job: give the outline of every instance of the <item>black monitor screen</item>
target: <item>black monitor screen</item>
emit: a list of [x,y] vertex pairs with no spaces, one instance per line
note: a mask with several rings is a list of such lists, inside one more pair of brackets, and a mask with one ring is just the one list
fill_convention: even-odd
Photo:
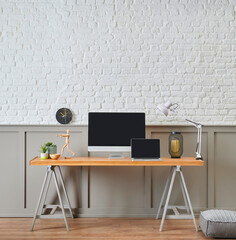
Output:
[[131,138],[145,138],[145,113],[89,113],[89,117],[88,140],[88,145],[91,146],[130,146]]
[[132,139],[132,158],[160,158],[160,139]]

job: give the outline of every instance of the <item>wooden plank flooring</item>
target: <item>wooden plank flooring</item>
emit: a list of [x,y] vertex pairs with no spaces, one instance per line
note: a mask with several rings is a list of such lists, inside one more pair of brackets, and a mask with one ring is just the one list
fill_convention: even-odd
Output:
[[154,240],[163,239],[167,240],[188,239],[210,239],[205,237],[201,231],[197,232],[195,230],[192,220],[166,220],[164,225],[163,232],[159,232],[160,220],[156,220],[151,218],[85,218],[67,219],[71,230],[67,233],[63,219],[37,219],[36,222],[34,231],[30,233],[30,227],[32,222],[32,218],[0,218],[0,239],[3,240],[15,239],[13,240],[26,239],[43,239],[41,240],[50,239],[64,239],[99,240],[103,239],[110,240],[129,240],[133,239],[140,240]]

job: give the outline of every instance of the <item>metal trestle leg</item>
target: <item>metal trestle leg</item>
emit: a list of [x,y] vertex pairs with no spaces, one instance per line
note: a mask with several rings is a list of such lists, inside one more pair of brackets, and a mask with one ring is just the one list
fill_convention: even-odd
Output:
[[44,197],[42,202],[41,207],[39,210],[39,215],[43,214],[43,210],[47,195],[50,183],[51,182],[52,172],[51,170],[48,170],[48,179],[46,183],[45,190],[45,192]]
[[74,218],[72,211],[70,202],[68,196],[64,183],[64,182],[61,171],[60,166],[58,166],[59,177],[63,188],[64,194],[66,198],[68,205],[70,213],[72,218]]
[[163,213],[160,227],[160,231],[162,231],[162,230],[164,223],[165,218],[168,206],[170,197],[172,190],[176,174],[176,168],[174,168],[174,169],[171,180],[168,192],[166,201]]
[[[167,189],[169,185],[168,195],[167,193],[167,195],[163,213],[161,222],[160,227],[160,231],[162,231],[168,207],[171,194],[173,187],[174,182],[176,174],[177,172],[179,175],[180,186],[182,191],[182,192],[185,204],[184,210],[185,208],[189,214],[190,211],[191,215],[190,215],[193,220],[196,231],[198,231],[198,229],[193,211],[189,195],[187,189],[183,174],[180,166],[175,166],[173,171],[173,167],[172,167],[167,180],[166,183],[161,200],[158,210],[156,218],[157,220],[161,211],[163,202],[166,195]],[[179,214],[176,208],[178,207],[176,206],[177,207],[172,207],[175,213],[176,212]],[[171,171],[172,173],[172,178],[171,175]],[[171,178],[171,182],[170,180]]]
[[166,195],[167,189],[171,178],[171,174],[173,170],[173,167],[171,167],[166,183],[164,189],[161,199],[160,203],[156,217],[156,219],[158,219],[160,214],[160,212],[163,206],[163,202]]
[[48,168],[44,179],[44,180],[42,188],[40,194],[36,209],[33,219],[33,220],[30,231],[33,231],[34,226],[37,216],[38,211],[41,201],[45,188],[47,179],[48,179],[48,175],[49,173]]
[[190,213],[187,201],[186,196],[183,185],[182,180],[180,174],[179,175],[178,174],[179,178],[181,189],[185,204],[186,209],[188,214]]
[[197,233],[198,231],[198,229],[195,218],[192,207],[189,195],[187,189],[183,174],[180,168],[179,173],[180,174],[182,181],[184,190],[186,195],[190,210],[193,220],[195,227]]
[[[59,205],[44,205],[47,195],[51,179],[52,175],[53,175],[54,180],[59,200],[60,206],[65,223],[67,231],[69,231],[69,227],[67,221],[65,212],[64,208],[66,207],[63,204],[60,192],[57,178],[55,168],[57,168],[56,166],[48,166],[47,169],[42,188],[40,194],[33,220],[30,231],[31,230],[32,232],[37,218],[37,217],[41,218],[40,217],[43,211],[44,206],[47,208],[47,206],[51,206],[56,207],[52,210],[55,211],[58,206]],[[62,185],[63,190],[67,201],[71,217],[73,218],[73,215],[71,207],[69,200],[64,183],[62,176],[60,167],[58,167],[58,172],[59,178]],[[43,198],[43,202],[42,200]],[[39,211],[39,215],[38,213]]]
[[54,171],[53,170],[53,175],[54,179],[57,192],[59,200],[61,207],[61,211],[62,209],[63,216],[65,223],[67,231],[69,231],[69,227],[67,221],[64,208],[61,197],[60,192],[58,185],[57,179]]

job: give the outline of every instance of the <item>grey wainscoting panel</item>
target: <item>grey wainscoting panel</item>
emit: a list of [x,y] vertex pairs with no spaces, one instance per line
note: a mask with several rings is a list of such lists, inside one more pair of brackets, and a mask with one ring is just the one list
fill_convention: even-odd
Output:
[[[138,217],[155,216],[167,176],[169,171],[169,167],[62,167],[63,175],[72,205],[78,216],[85,217],[101,216],[106,217],[134,216]],[[40,145],[48,141],[56,142],[59,153],[66,139],[55,136],[60,133],[65,133],[67,128],[71,130],[70,148],[79,156],[87,156],[88,131],[87,126],[64,126],[60,125],[46,126],[23,126],[0,126],[0,145],[1,149],[0,172],[0,216],[7,217],[33,216],[46,170],[45,166],[29,166],[29,161],[39,154]],[[236,200],[235,175],[236,164],[235,151],[236,126],[208,126],[203,128],[202,154],[205,162],[204,167],[182,167],[192,203],[195,211],[211,207],[236,209],[235,198]],[[146,126],[146,138],[161,138],[161,156],[169,156],[168,149],[168,138],[171,131],[181,131],[184,138],[184,156],[195,156],[195,152],[197,132],[195,127],[189,126]],[[183,204],[179,185],[175,184],[173,193],[171,197],[171,204]],[[56,203],[57,199],[54,182],[49,190],[48,203]],[[107,156],[107,153],[93,153],[92,156]]]
[[[186,183],[190,196],[192,202],[193,208],[198,209],[203,209],[207,207],[207,133],[203,133],[202,142],[202,155],[205,160],[205,165],[202,167],[182,167]],[[152,167],[152,185],[151,187],[152,191],[151,206],[156,209],[159,205],[159,204],[162,193],[170,168],[168,167]],[[195,156],[197,133],[192,131],[192,132],[182,129],[181,132],[183,136],[184,141],[183,150],[183,156]],[[160,138],[161,146],[162,156],[169,156],[168,149],[168,138],[171,132],[158,132],[154,128],[151,133],[151,138]],[[178,177],[177,175],[170,201],[170,204],[184,205],[180,186]]]
[[[65,143],[65,138],[60,138],[55,135],[65,132],[57,128],[46,131],[28,131],[26,135],[26,157],[27,161],[26,166],[26,208],[31,211],[35,208],[40,191],[46,171],[46,166],[29,166],[29,162],[35,155],[38,151],[40,145],[48,141],[50,141],[56,144],[58,148],[58,152],[60,152],[62,147]],[[72,208],[78,208],[82,207],[82,178],[81,167],[61,167],[62,169],[63,176],[70,200],[71,202]],[[76,156],[87,156],[87,139],[86,134],[84,130],[75,129],[71,129],[70,146],[71,150],[75,152]],[[49,190],[47,202],[52,204],[58,202],[55,186],[53,180]],[[69,156],[66,150],[65,148],[65,155]],[[64,202],[65,200],[63,195]]]
[[1,214],[10,213],[13,211],[18,211],[19,207],[20,207],[19,202],[19,194],[18,190],[20,182],[19,179],[19,173],[20,165],[18,157],[19,146],[18,137],[19,132],[15,131],[3,131],[5,132],[0,131],[0,147],[1,151],[0,166],[0,210]]
[[236,132],[216,132],[215,135],[215,207],[218,208],[236,209]]

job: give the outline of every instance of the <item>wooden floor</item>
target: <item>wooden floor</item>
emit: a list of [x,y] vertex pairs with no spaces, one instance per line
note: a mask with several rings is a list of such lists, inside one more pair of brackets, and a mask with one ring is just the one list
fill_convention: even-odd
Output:
[[36,222],[34,231],[30,233],[30,227],[32,222],[32,218],[0,218],[0,240],[15,239],[15,240],[24,239],[64,239],[71,240],[69,239],[96,240],[104,239],[111,240],[129,240],[133,239],[142,240],[163,239],[167,240],[188,239],[210,239],[205,237],[201,231],[197,232],[195,230],[192,220],[166,220],[164,225],[163,232],[159,232],[160,220],[156,220],[151,218],[84,218],[68,219],[70,230],[69,232],[66,231],[63,219],[37,219]]

